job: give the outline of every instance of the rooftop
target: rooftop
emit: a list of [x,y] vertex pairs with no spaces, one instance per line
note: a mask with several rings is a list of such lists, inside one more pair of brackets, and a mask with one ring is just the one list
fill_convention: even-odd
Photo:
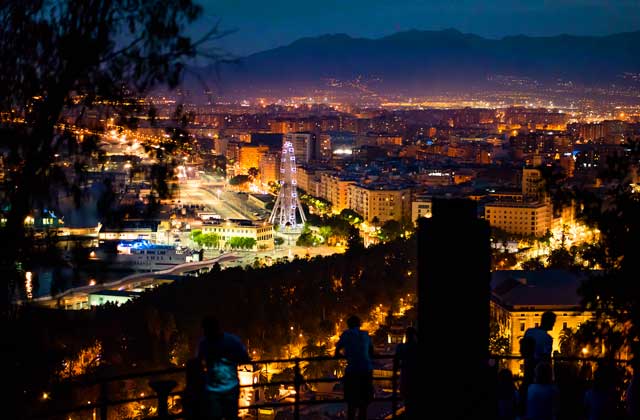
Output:
[[580,307],[581,299],[577,290],[590,273],[586,272],[577,272],[555,269],[547,269],[534,271],[514,270],[494,271],[491,276],[491,287],[493,295],[501,304],[515,309],[519,307],[545,307],[549,306]]

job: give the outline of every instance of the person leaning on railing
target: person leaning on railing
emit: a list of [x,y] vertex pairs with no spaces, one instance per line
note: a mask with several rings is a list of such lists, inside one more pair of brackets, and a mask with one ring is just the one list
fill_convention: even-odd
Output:
[[368,332],[360,330],[361,320],[356,316],[350,316],[347,321],[348,329],[343,332],[336,346],[335,355],[337,357],[344,355],[347,360],[347,365],[345,370],[344,385],[344,397],[347,403],[348,420],[355,420],[357,411],[358,420],[366,420],[367,416],[367,408],[373,397],[373,382],[372,375],[373,367],[372,363],[373,351],[373,346]]
[[199,345],[196,358],[201,362],[205,370],[204,386],[204,396],[201,414],[203,420],[217,420],[221,419],[234,420],[238,418],[239,381],[237,371],[238,364],[250,363],[250,359],[246,348],[237,336],[222,331],[217,319],[213,317],[205,317],[202,322],[202,327],[204,335]]

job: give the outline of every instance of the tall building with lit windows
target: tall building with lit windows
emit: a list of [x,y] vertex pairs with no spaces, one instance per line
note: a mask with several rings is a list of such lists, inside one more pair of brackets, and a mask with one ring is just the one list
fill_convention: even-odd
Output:
[[297,165],[298,164],[304,164],[309,162],[313,158],[315,146],[315,134],[311,133],[285,133],[283,141],[286,142],[290,142],[293,146]]
[[544,236],[546,232],[552,228],[552,206],[550,202],[521,202],[504,200],[491,203],[485,205],[485,219],[489,222],[492,227],[498,228],[506,232],[526,236],[532,236],[539,237]]
[[390,185],[367,185],[356,184],[348,186],[348,208],[363,216],[365,220],[370,222],[374,219],[384,222],[390,220],[400,221],[409,219],[411,215],[411,190],[408,188],[397,187]]

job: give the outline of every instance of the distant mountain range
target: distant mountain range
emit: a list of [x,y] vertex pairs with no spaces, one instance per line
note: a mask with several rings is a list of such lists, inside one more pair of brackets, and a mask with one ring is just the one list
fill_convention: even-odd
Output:
[[[525,78],[545,84],[556,82],[560,79],[577,84],[600,86],[627,82],[623,74],[640,73],[640,31],[597,37],[561,35],[550,37],[511,36],[500,39],[490,39],[449,29],[440,31],[407,31],[376,39],[354,38],[343,34],[327,35],[297,40],[289,45],[254,54],[241,59],[237,64],[225,65],[221,68],[219,85],[224,89],[261,90],[275,90],[304,87],[326,87],[329,79],[352,81],[359,77],[380,79],[378,86],[381,90],[398,89],[420,91],[434,89],[462,88]],[[204,72],[212,75],[210,68]]]

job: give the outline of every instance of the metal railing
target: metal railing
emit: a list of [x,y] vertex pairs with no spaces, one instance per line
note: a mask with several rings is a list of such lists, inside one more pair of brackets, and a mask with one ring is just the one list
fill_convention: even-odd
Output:
[[[97,400],[86,404],[82,404],[66,409],[54,410],[32,417],[36,419],[66,419],[83,412],[92,412],[88,417],[97,420],[108,420],[111,411],[116,407],[132,403],[155,401],[156,416],[146,418],[169,419],[179,419],[186,418],[184,412],[171,412],[169,402],[172,397],[182,397],[186,390],[174,391],[180,381],[173,379],[155,379],[169,376],[186,374],[186,367],[173,368],[120,375],[97,379],[69,383],[69,387],[85,389],[97,386],[99,390]],[[274,400],[248,405],[241,405],[238,409],[253,411],[269,408],[277,409],[293,408],[292,417],[296,420],[301,419],[301,408],[316,405],[345,403],[344,398],[302,399],[304,386],[326,383],[341,383],[342,377],[332,377],[305,378],[302,372],[303,364],[336,361],[345,361],[344,357],[319,356],[288,359],[268,359],[258,360],[242,366],[252,366],[256,372],[261,371],[255,367],[275,364],[293,366],[293,379],[289,380],[263,382],[240,385],[240,389],[257,389],[271,387],[292,387],[290,396],[279,400]],[[390,376],[373,375],[374,384],[384,382],[389,384],[390,396],[374,397],[371,402],[382,402],[390,404],[390,414],[384,417],[396,418],[400,403],[398,392],[398,363],[393,355],[377,355],[373,357],[374,365],[385,360],[390,368]],[[109,390],[109,384],[134,380],[141,380],[149,377],[147,384],[156,394],[125,398],[113,398]],[[374,371],[389,371],[388,368],[378,369],[374,366]],[[292,395],[294,401],[290,401]]]
[[[184,411],[171,412],[169,402],[170,398],[183,396],[185,390],[173,391],[178,385],[178,381],[173,379],[152,379],[174,375],[185,375],[186,368],[180,367],[121,375],[69,384],[73,387],[99,386],[99,395],[95,403],[83,404],[71,408],[53,411],[32,417],[42,419],[68,418],[75,413],[92,411],[92,419],[108,420],[111,408],[128,404],[154,400],[156,405],[156,416],[146,418],[169,419],[186,419]],[[340,383],[342,378],[334,377],[304,378],[302,371],[303,364],[336,361],[343,361],[344,357],[319,356],[288,359],[270,359],[253,361],[245,366],[259,367],[274,364],[293,366],[293,379],[289,380],[263,382],[240,385],[241,389],[256,389],[270,387],[292,387],[293,401],[274,400],[250,405],[240,406],[240,410],[255,411],[268,408],[276,409],[293,408],[292,416],[294,420],[300,420],[302,407],[327,404],[342,404],[346,402],[343,397],[323,399],[301,399],[303,388],[307,384]],[[391,395],[373,398],[372,402],[384,402],[390,405],[389,414],[382,416],[386,419],[395,419],[402,410],[398,387],[399,373],[398,360],[392,355],[376,355],[373,362],[387,361],[390,368],[390,376],[373,376],[374,383],[387,382]],[[156,394],[127,398],[112,399],[109,392],[109,384],[131,380],[139,380],[145,378],[153,378],[146,383]],[[573,357],[554,357],[553,362],[597,363],[612,360],[590,357],[577,358]],[[519,355],[491,355],[489,359],[497,363],[507,363],[511,361],[524,359]],[[613,360],[617,363],[626,364],[627,360]],[[389,369],[378,369],[374,367],[374,371],[389,371]]]

